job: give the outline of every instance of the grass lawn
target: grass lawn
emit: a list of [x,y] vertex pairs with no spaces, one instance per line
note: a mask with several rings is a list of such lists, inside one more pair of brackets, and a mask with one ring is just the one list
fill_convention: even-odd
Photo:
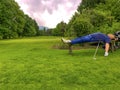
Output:
[[17,39],[5,40],[0,40],[0,90],[120,90],[120,50],[115,51],[114,53],[110,53],[108,57],[103,57],[104,51],[105,50],[99,49],[97,55],[96,60],[93,59],[93,54],[94,56],[95,49],[89,49],[73,50],[73,54],[71,55],[68,54],[68,50],[63,50],[51,48],[54,47],[52,46],[60,42],[60,38],[58,37],[36,37],[32,38]]

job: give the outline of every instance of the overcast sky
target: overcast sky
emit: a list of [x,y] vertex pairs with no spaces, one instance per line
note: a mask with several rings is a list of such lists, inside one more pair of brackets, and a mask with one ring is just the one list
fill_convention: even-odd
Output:
[[81,1],[82,0],[16,0],[14,1],[18,2],[19,5],[24,12],[26,14],[27,14],[31,17],[37,21],[38,25],[42,26],[46,26],[50,28],[54,28],[59,22],[63,21],[67,23],[68,23],[69,20],[72,16],[76,10],[78,6]]

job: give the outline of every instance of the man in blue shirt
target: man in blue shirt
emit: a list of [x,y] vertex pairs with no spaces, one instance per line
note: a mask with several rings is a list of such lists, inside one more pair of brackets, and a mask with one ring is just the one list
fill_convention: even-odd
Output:
[[112,39],[114,40],[118,40],[117,36],[116,38],[114,34],[110,34],[106,35],[102,33],[94,33],[92,34],[91,34],[84,36],[76,38],[72,40],[67,40],[63,38],[62,39],[63,42],[69,44],[75,44],[89,42],[101,42],[101,41],[105,43],[105,52],[104,56],[108,56],[109,46],[110,48],[110,43]]

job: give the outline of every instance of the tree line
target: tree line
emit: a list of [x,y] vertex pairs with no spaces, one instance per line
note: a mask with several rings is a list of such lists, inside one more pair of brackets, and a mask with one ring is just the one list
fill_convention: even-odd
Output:
[[18,5],[14,0],[0,0],[0,39],[18,38],[20,37],[29,36],[36,36],[39,31],[38,25],[37,25],[36,21],[31,18],[27,15],[25,15]]
[[77,13],[76,11],[70,20],[68,24],[64,23],[65,22],[60,22],[53,31],[53,35],[59,36],[57,35],[64,36],[80,36],[85,35],[90,33],[99,32],[106,33],[104,34],[110,33],[114,33],[116,31],[120,30],[120,0],[82,0],[82,1],[79,5],[77,9]]
[[56,27],[52,29],[49,29],[39,30],[39,26],[37,25],[36,21],[31,18],[27,15],[24,14],[22,10],[20,10],[20,8],[18,4],[13,0],[0,0],[0,39],[18,38],[27,36],[40,36],[44,35],[61,36],[80,36],[95,32],[109,33],[113,33],[118,30],[119,30],[120,26],[120,4],[120,0],[82,0],[82,1],[79,5],[76,12],[74,14],[68,23],[66,23],[63,21],[62,21],[56,25]]

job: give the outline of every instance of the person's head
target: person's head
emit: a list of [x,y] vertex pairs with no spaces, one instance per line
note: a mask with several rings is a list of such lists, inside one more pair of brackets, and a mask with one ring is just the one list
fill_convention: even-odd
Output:
[[118,36],[117,38],[114,34],[108,34],[108,37],[112,40],[116,40],[117,42],[118,38]]

